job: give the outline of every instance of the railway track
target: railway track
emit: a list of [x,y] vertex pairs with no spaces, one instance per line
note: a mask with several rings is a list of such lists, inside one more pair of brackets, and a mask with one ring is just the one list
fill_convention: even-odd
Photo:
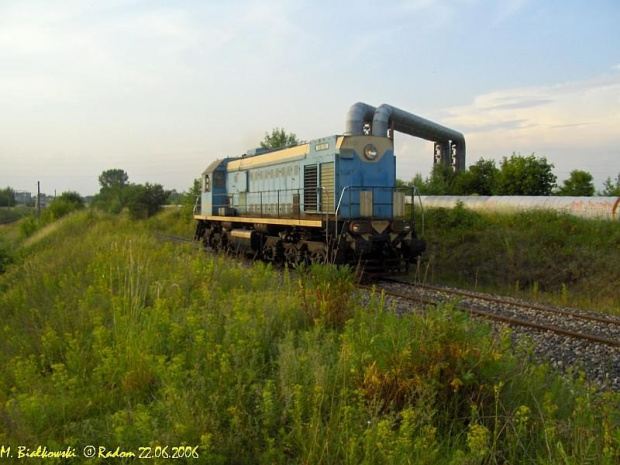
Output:
[[[383,292],[399,313],[407,313],[412,311],[412,302],[416,302],[427,309],[443,302],[450,303],[454,308],[487,320],[499,326],[509,326],[515,345],[526,344],[537,359],[550,362],[558,370],[584,373],[586,378],[610,389],[620,392],[620,319],[593,314],[589,312],[556,308],[522,301],[510,298],[505,298],[435,286],[413,285],[390,279],[381,281],[372,289]],[[361,288],[371,289],[368,285]]]
[[160,240],[170,242],[182,244],[183,243],[193,243],[197,245],[199,244],[192,239],[191,239],[184,237],[166,234],[160,233],[156,233],[156,235]]
[[429,305],[435,305],[442,302],[451,302],[455,309],[467,312],[473,315],[505,323],[514,326],[520,326],[608,345],[612,347],[620,347],[620,319],[600,316],[585,312],[563,309],[516,300],[460,290],[420,284],[412,285],[395,280],[383,278],[397,289],[382,287],[382,290],[388,295]]

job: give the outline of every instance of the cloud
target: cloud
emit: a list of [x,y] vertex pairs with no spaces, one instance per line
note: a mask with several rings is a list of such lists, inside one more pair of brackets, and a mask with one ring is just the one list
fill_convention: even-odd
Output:
[[594,78],[551,85],[500,90],[479,95],[468,105],[450,108],[444,121],[451,127],[464,133],[468,149],[468,164],[481,157],[498,160],[514,152],[526,154],[535,153],[539,156],[544,156],[555,165],[557,175],[561,179],[566,178],[571,170],[578,168],[588,171],[600,182],[608,175],[610,166],[618,166],[620,135],[617,129],[620,124],[620,75],[602,75]]
[[612,67],[612,69],[620,71],[620,64],[616,64],[616,65]]
[[530,108],[535,106],[544,105],[548,103],[552,102],[552,100],[539,98],[516,98],[514,102],[504,103],[498,104],[492,107],[486,108],[489,110],[502,110],[519,109]]
[[[619,138],[615,128],[620,122],[620,76],[610,76],[604,75],[593,79],[563,83],[557,85],[510,89],[486,93],[475,97],[473,102],[468,105],[449,109],[449,122],[456,127],[461,125],[471,128],[499,127],[503,124],[511,125],[518,120],[521,128],[539,128],[540,132],[547,128],[573,127],[587,123],[590,127],[586,129],[599,137],[616,140]],[[525,137],[533,137],[534,133],[530,131],[521,134]]]
[[522,119],[517,119],[515,120],[501,121],[501,122],[485,124],[474,124],[470,125],[464,124],[459,126],[459,131],[469,134],[476,133],[481,133],[499,131],[507,131],[519,129],[523,129],[527,127],[536,126],[532,124],[527,124],[526,120]]

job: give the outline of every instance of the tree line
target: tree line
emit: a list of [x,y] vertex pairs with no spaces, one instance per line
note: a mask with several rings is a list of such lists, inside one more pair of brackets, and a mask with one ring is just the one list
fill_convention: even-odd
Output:
[[[582,170],[573,170],[561,186],[556,185],[557,178],[553,171],[554,165],[548,162],[545,157],[524,156],[513,153],[510,157],[504,157],[497,168],[495,160],[480,159],[465,171],[457,172],[452,167],[441,164],[434,165],[430,175],[425,178],[418,173],[408,183],[397,178],[396,183],[398,187],[416,186],[422,195],[498,195],[543,196],[555,195],[566,196],[620,196],[620,172],[613,181],[609,176],[604,183],[602,191],[596,192],[591,174]],[[92,206],[111,213],[127,211],[132,218],[147,218],[158,212],[162,205],[170,201],[187,206],[186,210],[191,211],[196,197],[200,192],[200,180],[196,179],[186,193],[165,190],[161,184],[137,184],[129,182],[129,175],[123,169],[110,169],[102,172],[98,179],[101,191],[93,197]],[[85,208],[85,202],[78,192],[66,191],[52,201],[42,214],[42,224],[48,223],[73,211]],[[259,146],[264,149],[276,149],[300,144],[296,135],[276,127],[270,134],[266,133]],[[15,191],[9,187],[0,190],[0,207],[15,205]]]
[[424,179],[421,174],[416,174],[412,180],[408,182],[397,179],[397,185],[401,187],[416,186],[422,195],[464,195],[547,196],[556,195],[563,196],[592,196],[596,194],[604,196],[620,196],[620,172],[614,181],[610,176],[603,184],[603,190],[596,192],[591,174],[582,170],[574,169],[560,187],[556,184],[557,178],[553,171],[554,165],[548,162],[545,157],[537,157],[533,154],[527,157],[513,153],[510,157],[503,157],[499,169],[494,160],[480,159],[465,171],[457,172],[452,167],[441,164],[434,165],[430,175]]
[[98,194],[93,197],[92,206],[111,213],[119,213],[125,209],[132,217],[138,219],[153,216],[166,202],[172,191],[165,190],[162,185],[149,183],[141,184],[130,183],[128,175],[123,169],[110,169],[101,173],[98,179],[100,186],[100,190]]
[[8,207],[16,205],[15,192],[12,188],[8,187],[0,189],[0,207]]

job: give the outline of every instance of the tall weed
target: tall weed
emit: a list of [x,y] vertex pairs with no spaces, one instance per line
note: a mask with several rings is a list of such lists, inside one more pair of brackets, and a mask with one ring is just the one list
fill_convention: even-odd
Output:
[[[426,232],[430,247],[422,266],[428,265],[432,270],[426,274],[436,281],[485,289],[512,289],[517,282],[524,296],[535,294],[535,297],[566,305],[581,306],[613,313],[620,312],[620,298],[616,292],[620,277],[620,269],[615,265],[620,259],[620,223],[611,221],[586,220],[555,212],[537,211],[508,214],[481,214],[458,207],[452,210],[432,209],[426,213]],[[571,289],[571,298],[567,299],[566,289]]]
[[311,267],[305,275],[287,270],[279,274],[263,263],[252,267],[228,259],[210,256],[194,247],[160,242],[152,234],[152,225],[83,212],[61,220],[56,227],[32,239],[0,279],[0,439],[3,444],[42,444],[54,450],[91,444],[137,450],[139,446],[196,445],[202,463],[339,463],[352,464],[415,463],[517,463],[521,461],[548,463],[616,463],[620,457],[617,394],[598,395],[581,382],[565,381],[551,374],[548,367],[528,364],[526,351],[513,356],[507,335],[498,339],[485,327],[447,308],[421,316],[399,317],[385,309],[381,295],[374,295],[366,305],[356,296],[350,272],[328,267]]

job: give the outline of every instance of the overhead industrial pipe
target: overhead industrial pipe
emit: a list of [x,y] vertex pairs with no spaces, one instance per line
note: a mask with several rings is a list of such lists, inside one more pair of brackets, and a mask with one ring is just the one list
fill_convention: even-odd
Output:
[[377,108],[361,102],[357,102],[350,107],[347,116],[345,132],[345,135],[364,135],[364,125],[367,123],[372,123],[373,116]]
[[[454,164],[457,170],[465,170],[465,140],[463,134],[418,116],[386,104],[382,104],[376,110],[373,117],[372,132],[373,135],[387,136],[387,132],[391,121],[394,130],[440,144],[441,148],[440,158],[443,163],[450,165]],[[439,149],[436,144],[436,151]]]
[[450,166],[454,165],[457,170],[465,170],[466,146],[464,137],[461,133],[384,103],[377,108],[361,102],[351,105],[347,115],[345,135],[364,135],[364,124],[372,123],[372,135],[387,137],[390,126],[396,131],[435,142],[435,162],[441,162]]

